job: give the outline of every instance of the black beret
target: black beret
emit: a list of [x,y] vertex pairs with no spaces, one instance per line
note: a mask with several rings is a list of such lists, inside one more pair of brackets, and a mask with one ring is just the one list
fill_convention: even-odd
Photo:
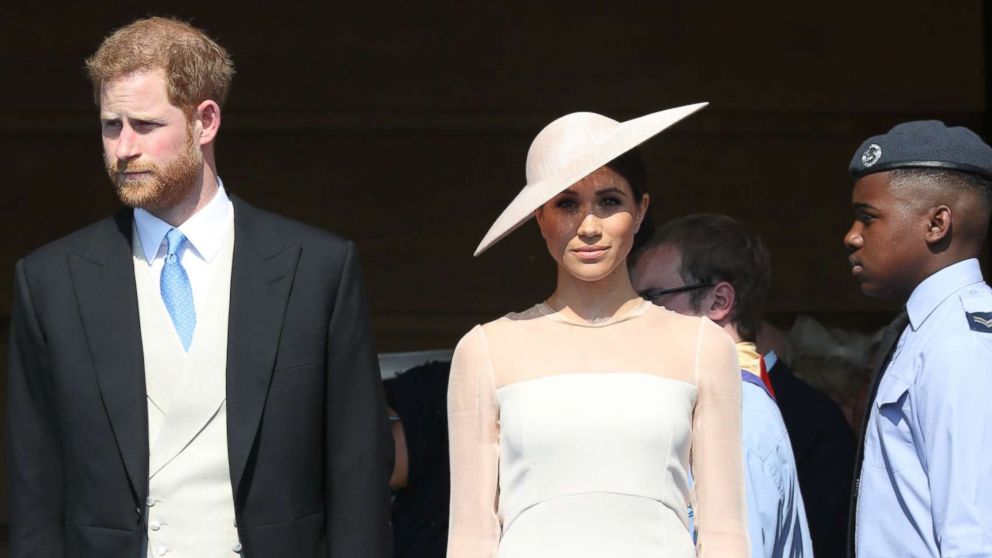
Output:
[[928,168],[952,170],[973,173],[992,180],[992,149],[975,133],[964,127],[948,127],[938,120],[905,122],[894,127],[886,134],[871,137],[862,144],[855,153],[849,166],[850,173],[856,179],[872,173],[904,168]]

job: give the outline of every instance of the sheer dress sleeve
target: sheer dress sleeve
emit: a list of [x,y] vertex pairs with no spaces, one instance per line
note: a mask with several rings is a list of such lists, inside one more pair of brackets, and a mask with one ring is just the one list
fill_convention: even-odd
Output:
[[694,477],[696,502],[695,516],[698,535],[697,554],[700,558],[748,558],[749,553],[741,435],[742,421],[741,377],[735,347],[731,338],[710,320],[702,319],[697,340],[696,375],[698,394],[693,417],[692,440],[692,468]]
[[497,514],[499,438],[493,371],[485,336],[481,326],[475,326],[457,345],[452,361],[448,394],[449,441],[451,480],[451,499],[447,558],[493,558],[498,550],[501,529]]

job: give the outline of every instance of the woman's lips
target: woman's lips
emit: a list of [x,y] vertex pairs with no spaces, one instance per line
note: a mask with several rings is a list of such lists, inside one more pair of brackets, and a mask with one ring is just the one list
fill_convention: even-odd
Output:
[[580,259],[586,261],[594,261],[599,259],[606,254],[610,247],[606,246],[589,246],[585,247],[579,248],[571,250]]

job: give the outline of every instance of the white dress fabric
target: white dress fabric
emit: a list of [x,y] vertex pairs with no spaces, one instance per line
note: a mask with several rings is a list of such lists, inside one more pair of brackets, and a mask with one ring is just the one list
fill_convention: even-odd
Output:
[[[459,344],[453,360],[449,390],[449,412],[452,485],[448,558],[630,558],[747,557],[748,551],[741,446],[741,383],[735,348],[729,337],[708,320],[682,316],[643,302],[619,317],[603,323],[573,322],[543,304],[473,329]],[[697,547],[689,535],[687,511],[691,501],[696,511]],[[691,461],[696,480],[695,499],[689,488],[688,472]]]

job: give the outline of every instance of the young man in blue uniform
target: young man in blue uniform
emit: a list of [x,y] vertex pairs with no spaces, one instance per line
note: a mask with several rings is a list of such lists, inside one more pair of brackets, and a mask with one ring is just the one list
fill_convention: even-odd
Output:
[[891,326],[878,355],[881,363],[873,383],[855,474],[855,522],[848,545],[858,558],[893,557],[992,557],[992,291],[984,281],[977,258],[986,235],[992,203],[992,149],[970,130],[933,121],[901,123],[886,134],[867,139],[854,155],[849,168],[856,181],[851,199],[856,220],[844,238],[853,275],[865,294],[905,302],[905,309]]

